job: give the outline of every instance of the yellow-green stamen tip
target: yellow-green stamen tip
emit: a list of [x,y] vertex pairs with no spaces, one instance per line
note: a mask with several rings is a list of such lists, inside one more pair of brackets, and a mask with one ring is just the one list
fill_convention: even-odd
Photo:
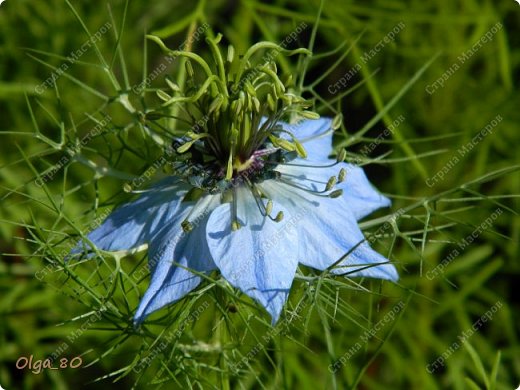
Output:
[[342,116],[343,115],[339,114],[335,116],[332,122],[331,128],[334,130],[336,130],[340,128],[342,123]]
[[181,226],[184,232],[187,233],[191,232],[193,230],[193,226],[188,220],[184,220],[181,224]]
[[313,120],[321,118],[319,117],[321,116],[317,113],[310,111],[304,111],[300,112],[300,114],[301,116],[307,119],[311,119]]
[[337,156],[337,162],[343,162],[345,160],[346,156],[346,151],[345,149],[341,149]]
[[334,187],[337,182],[337,178],[335,176],[331,176],[333,177],[330,177],[326,185],[325,190],[325,191],[329,191],[330,190]]
[[347,171],[343,168],[342,167],[338,175],[338,183],[340,183],[344,181],[346,177]]
[[265,209],[266,215],[270,215],[272,211],[273,207],[273,203],[272,200],[268,200],[267,205],[266,203]]
[[307,153],[305,149],[301,143],[299,141],[295,140],[294,141],[296,149],[297,152],[300,157],[305,158],[307,157]]
[[343,190],[341,189],[336,190],[332,191],[329,195],[330,198],[336,198],[340,197],[343,193]]

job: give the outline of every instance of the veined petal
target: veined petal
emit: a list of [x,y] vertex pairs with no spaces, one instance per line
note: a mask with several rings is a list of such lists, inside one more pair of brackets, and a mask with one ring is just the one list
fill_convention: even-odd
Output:
[[363,169],[352,164],[342,163],[340,167],[346,169],[346,177],[343,183],[338,184],[338,188],[343,189],[344,193],[344,198],[346,201],[348,206],[355,216],[356,220],[363,218],[378,209],[384,207],[388,207],[391,205],[391,201],[376,190],[369,181]]
[[[99,227],[88,234],[87,238],[100,249],[108,251],[130,250],[149,242],[154,235],[164,224],[168,220],[175,214],[182,199],[189,187],[170,177],[161,181],[142,194],[137,200],[123,205],[115,209],[104,221]],[[84,245],[81,241],[70,253],[78,253],[82,251]]]
[[[279,122],[285,130],[290,132],[301,142],[306,150],[308,155],[317,160],[327,160],[332,151],[332,140],[333,136],[332,123],[332,119],[328,118],[321,118],[313,120],[309,119],[302,120],[294,124]],[[286,134],[282,137],[289,139]]]
[[345,180],[341,183],[336,184],[336,188],[343,190],[343,197],[347,202],[347,206],[352,212],[357,220],[362,218],[380,208],[391,206],[391,201],[380,193],[371,185],[362,168],[349,163],[340,163],[333,166],[323,167],[323,165],[329,165],[334,164],[334,160],[322,161],[314,161],[310,159],[295,159],[291,163],[278,165],[276,169],[284,177],[305,188],[316,191],[320,191],[324,189],[326,184],[330,177],[338,175],[340,170],[344,169],[346,172]]
[[350,209],[347,205],[348,199],[338,198],[317,197],[302,190],[297,190],[285,184],[272,181],[266,181],[263,186],[269,194],[276,192],[276,200],[293,215],[294,223],[297,227],[300,239],[299,262],[310,267],[323,270],[329,267],[346,255],[344,259],[336,265],[332,272],[336,274],[348,274],[348,276],[363,276],[397,281],[398,277],[396,269],[388,260],[372,249],[366,241]]
[[237,218],[241,226],[237,231],[231,231],[233,205],[228,203],[217,207],[210,216],[206,231],[209,249],[215,262],[225,279],[231,284],[262,304],[271,315],[273,324],[277,321],[289,292],[297,266],[298,238],[295,226],[290,224],[287,212],[275,204],[272,215],[282,210],[285,216],[281,222],[274,222],[261,214],[250,190],[244,187],[236,188]]
[[[205,228],[210,212],[215,208],[219,201],[217,196],[209,195],[202,198],[197,202],[187,202],[181,204],[174,218],[159,231],[150,243],[148,255],[152,275],[150,284],[140,303],[134,318],[134,323],[139,324],[151,313],[167,305],[180,299],[200,284],[201,277],[193,273],[189,269],[199,272],[208,272],[216,268],[206,243]],[[181,223],[190,213],[195,219],[192,232],[187,233],[182,230]]]

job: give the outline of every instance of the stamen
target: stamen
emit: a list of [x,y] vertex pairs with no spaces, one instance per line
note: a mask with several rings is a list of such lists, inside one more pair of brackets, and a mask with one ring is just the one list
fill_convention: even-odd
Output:
[[252,83],[248,81],[245,84],[245,88],[249,95],[252,96],[256,96],[256,91]]
[[279,138],[272,135],[270,135],[269,138],[273,144],[274,146],[279,147],[289,152],[296,151],[297,147],[296,149],[296,145],[282,138]]
[[181,89],[178,85],[178,84],[173,81],[168,77],[166,77],[165,80],[168,85],[172,91],[177,92],[181,92]]
[[345,149],[341,149],[337,156],[337,160],[338,164],[340,162],[344,162],[346,155],[346,151]]
[[330,177],[326,185],[325,190],[325,191],[329,191],[335,186],[337,182],[337,178],[335,176],[331,176],[333,177]]
[[[267,207],[268,206],[265,206],[261,198],[259,198],[253,194],[254,199],[258,209],[259,209],[260,214],[265,217],[269,217],[271,220],[274,219],[270,216],[270,212],[268,212]],[[271,206],[271,211],[272,209],[272,204]]]
[[185,135],[186,137],[191,138],[191,141],[187,141],[182,144],[176,149],[177,153],[182,154],[188,151],[196,142],[197,141],[204,138],[213,138],[212,134],[206,133],[195,133],[191,131],[188,131]]
[[[188,233],[192,231],[194,227],[193,223],[191,221],[195,221],[196,225],[198,225],[197,219],[202,215],[206,213],[205,212],[213,197],[209,196],[207,197],[203,197],[201,201],[194,204],[194,205],[186,217],[181,223],[182,230],[186,233]],[[202,213],[198,212],[202,209]],[[194,216],[195,213],[198,216]]]
[[221,107],[223,102],[224,102],[224,98],[223,97],[219,95],[213,100],[209,107],[208,111],[208,115],[217,110]]
[[294,143],[295,149],[300,157],[305,158],[307,157],[307,154],[305,149],[298,139],[296,138],[292,132],[285,130],[280,130],[281,133],[285,133],[289,135]]
[[347,172],[344,168],[341,168],[339,173],[338,176],[338,183],[340,183],[344,181],[346,176]]
[[[246,178],[246,182],[252,194],[256,204],[262,216],[267,216],[269,217],[270,212],[267,212],[267,208],[263,203],[261,198],[262,194],[261,194],[259,189],[255,186]],[[272,208],[272,203],[271,205],[271,210]]]
[[232,179],[233,173],[233,154],[234,153],[230,152],[227,165],[225,180],[229,181]]
[[181,226],[184,232],[187,233],[191,232],[193,230],[193,226],[186,218],[181,224]]
[[292,140],[294,141],[296,148],[296,150],[298,154],[300,157],[305,158],[307,157],[307,153],[305,149],[301,143],[297,140],[296,139]]
[[342,114],[339,114],[335,116],[332,122],[332,124],[331,126],[333,130],[336,130],[340,128],[342,123]]
[[253,193],[253,195],[259,198],[262,198],[262,194],[263,195],[258,187],[253,185],[250,181],[250,180],[246,178],[246,181],[249,186],[250,189]]
[[193,141],[188,141],[184,143],[175,150],[180,154],[182,154],[186,152],[192,147],[196,140],[191,140]]
[[279,211],[274,219],[271,214],[273,207],[273,203],[270,198],[265,206],[261,198],[262,196],[260,189],[249,181],[250,180],[246,179],[247,184],[255,200],[255,202],[262,216],[267,217],[271,220],[275,222],[280,222],[283,218],[283,212]]
[[336,198],[342,195],[343,191],[342,189],[336,190],[331,192],[327,194],[327,190],[321,191],[315,191],[308,188],[302,187],[290,181],[279,179],[282,183],[306,192],[311,194],[315,196],[324,197]]
[[234,59],[234,53],[235,55],[234,47],[231,45],[228,46],[227,57],[227,61],[228,63],[232,63]]
[[234,231],[238,230],[241,226],[238,220],[237,214],[238,214],[237,208],[238,210],[237,197],[236,189],[237,188],[233,187],[232,192],[232,213],[231,218],[232,216],[232,222],[231,227],[233,231]]
[[303,117],[307,119],[315,120],[320,118],[320,115],[314,112],[310,111],[301,111],[299,114]]
[[171,186],[158,189],[154,187],[148,189],[138,190],[133,190],[131,184],[127,183],[126,182],[123,186],[123,191],[127,193],[135,194],[139,194],[151,192],[163,191],[175,189],[179,189],[178,188],[177,186]]
[[328,168],[333,167],[340,163],[340,162],[337,161],[331,164],[327,165],[311,165],[303,164],[287,163],[275,161],[267,161],[269,160],[265,161],[266,164],[277,165],[293,166],[297,167],[314,168]]
[[284,180],[280,178],[279,181],[281,181],[283,183],[298,189],[317,195],[322,194],[324,194],[329,191],[326,189],[322,191],[318,191],[312,190],[311,189],[300,186],[290,181]]
[[268,105],[272,112],[276,112],[277,110],[277,106],[275,102],[275,101],[270,93],[268,94],[267,95],[267,101]]
[[281,222],[283,219],[284,215],[282,211],[279,211],[275,219],[273,220],[276,222]]
[[343,190],[341,189],[337,189],[339,190],[332,191],[329,195],[330,198],[337,198],[341,196],[342,196],[343,192]]
[[265,211],[267,215],[270,215],[272,211],[273,207],[273,203],[271,199],[269,199],[266,206],[265,207]]
[[259,99],[255,96],[252,97],[252,103],[253,101],[254,108],[257,113],[260,113],[261,111],[261,105]]

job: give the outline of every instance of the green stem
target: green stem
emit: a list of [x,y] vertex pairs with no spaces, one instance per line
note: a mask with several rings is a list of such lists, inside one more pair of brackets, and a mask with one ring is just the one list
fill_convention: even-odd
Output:
[[220,346],[219,365],[221,370],[220,379],[221,384],[220,388],[224,390],[230,390],[230,384],[229,371],[227,365],[225,354],[225,347],[229,340],[228,333],[226,328],[224,316],[220,317],[222,318],[216,320],[215,335],[215,340],[216,344]]
[[[147,38],[157,43],[163,51],[175,57],[176,56],[186,57],[196,62],[201,66],[208,77],[214,76],[210,68],[207,62],[200,56],[194,53],[180,50],[171,50],[164,44],[160,38],[152,35],[146,35]],[[213,84],[211,86],[213,96],[217,96],[218,94],[217,86]]]
[[225,70],[224,63],[220,50],[217,45],[220,40],[222,36],[219,34],[216,39],[206,38],[206,40],[209,45],[214,58],[215,63],[217,64],[218,72],[220,78],[224,87],[222,91],[227,98],[229,96],[226,85],[227,81]]

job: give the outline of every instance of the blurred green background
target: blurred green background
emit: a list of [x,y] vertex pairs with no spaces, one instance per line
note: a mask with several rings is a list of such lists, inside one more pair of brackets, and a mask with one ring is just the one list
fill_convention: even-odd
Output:
[[[0,7],[0,330],[0,385],[5,389],[148,388],[421,389],[514,389],[520,384],[519,305],[512,290],[519,277],[520,111],[520,6],[514,0],[402,1],[364,1],[326,0],[320,12],[320,1],[128,1],[50,1],[6,0]],[[80,235],[93,229],[115,205],[130,198],[122,189],[125,182],[145,173],[162,154],[161,148],[146,139],[138,115],[129,114],[120,103],[127,93],[134,107],[152,107],[158,100],[132,89],[165,63],[158,46],[144,40],[145,32],[161,36],[170,48],[177,48],[206,23],[213,33],[221,32],[240,54],[261,39],[280,43],[297,28],[299,32],[288,48],[307,47],[314,38],[314,57],[306,74],[304,96],[316,99],[317,110],[324,116],[342,113],[345,123],[335,140],[337,146],[346,146],[351,160],[363,164],[372,182],[393,200],[394,223],[384,225],[389,210],[378,212],[361,224],[374,246],[396,263],[401,276],[399,284],[317,277],[314,283],[296,280],[284,318],[273,330],[265,313],[256,304],[212,281],[182,301],[154,315],[146,326],[136,331],[131,325],[131,316],[148,282],[143,254],[119,260],[110,257],[61,269],[60,262]],[[44,369],[38,374],[15,366],[21,356],[43,359],[54,354],[60,359],[83,358],[82,368]],[[164,76],[175,78],[184,69],[176,61],[152,76],[150,88],[165,88]],[[66,60],[89,40],[82,23],[93,35],[105,27],[97,42],[99,53],[90,45],[74,64]],[[296,57],[281,58],[280,71],[296,75],[302,69]],[[206,57],[208,50],[202,37],[193,41],[192,50]],[[99,124],[98,130],[85,144],[80,143]]]

